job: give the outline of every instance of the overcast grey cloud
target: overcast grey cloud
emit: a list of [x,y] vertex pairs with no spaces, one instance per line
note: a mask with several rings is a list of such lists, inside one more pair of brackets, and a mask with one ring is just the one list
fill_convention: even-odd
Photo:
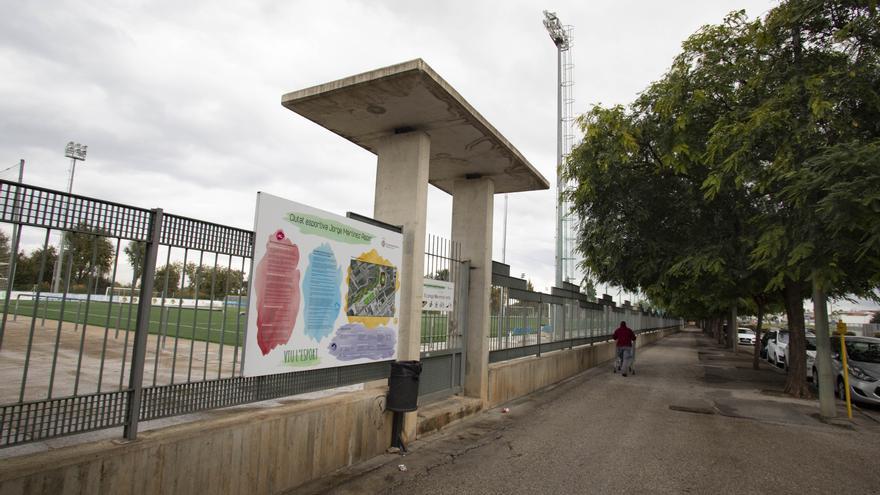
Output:
[[[65,189],[68,163],[63,156],[63,145],[71,140],[90,145],[87,161],[77,169],[74,192],[245,228],[252,228],[255,193],[261,190],[330,211],[372,213],[375,156],[281,107],[282,93],[419,57],[424,59],[521,151],[551,182],[555,183],[556,51],[541,23],[543,9],[555,10],[564,23],[574,25],[575,111],[582,114],[592,103],[627,103],[670,65],[683,40],[705,23],[719,23],[730,10],[745,9],[750,16],[762,15],[776,2],[758,0],[493,2],[341,1],[246,1],[144,1],[6,1],[0,29],[0,169],[26,159],[25,182],[50,188]],[[554,191],[510,195],[507,260],[515,274],[525,273],[543,290],[553,281]],[[449,237],[451,200],[444,192],[430,191],[428,232]],[[496,198],[495,259],[501,259],[502,197]]]

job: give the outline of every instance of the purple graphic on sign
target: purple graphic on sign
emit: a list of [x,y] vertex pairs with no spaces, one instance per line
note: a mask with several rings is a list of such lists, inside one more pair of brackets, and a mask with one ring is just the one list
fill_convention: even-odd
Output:
[[339,328],[329,345],[330,354],[342,361],[346,361],[363,358],[375,360],[392,358],[395,352],[396,338],[394,330],[383,326],[370,329],[359,323],[350,323]]

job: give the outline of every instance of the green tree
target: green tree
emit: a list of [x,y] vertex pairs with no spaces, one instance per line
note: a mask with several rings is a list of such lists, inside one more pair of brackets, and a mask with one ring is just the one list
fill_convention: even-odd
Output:
[[11,264],[12,260],[10,255],[11,253],[10,245],[8,236],[2,231],[0,231],[0,289],[5,290],[9,288],[9,282],[8,277],[10,274]]
[[182,268],[182,263],[173,263],[156,268],[154,279],[153,291],[160,294],[164,292],[167,297],[179,297]]
[[0,231],[0,262],[9,263],[11,250],[9,237],[2,231]]
[[81,223],[76,232],[66,232],[64,238],[65,254],[64,252],[65,261],[72,260],[70,285],[86,288],[91,276],[102,278],[110,269],[114,256],[114,248],[105,233]]
[[[791,332],[790,369],[785,390],[796,396],[810,395],[805,381],[803,303],[812,282],[836,293],[863,293],[876,283],[876,270],[872,270],[869,258],[851,256],[869,246],[856,237],[841,235],[828,239],[833,225],[821,222],[814,205],[797,185],[811,164],[846,142],[864,146],[878,137],[880,107],[878,59],[880,26],[875,2],[832,2],[816,0],[791,0],[770,11],[764,20],[750,23],[748,29],[737,31],[730,44],[695,51],[694,61],[706,59],[706,53],[724,57],[742,53],[748,77],[726,79],[726,85],[736,89],[733,107],[717,121],[708,138],[707,163],[711,171],[704,188],[711,197],[732,183],[736,189],[754,189],[762,196],[762,211],[750,220],[762,233],[752,252],[752,266],[773,272],[767,289],[782,289]],[[698,63],[692,74],[718,73],[714,67]],[[821,191],[836,186],[834,180],[822,183]]]
[[220,266],[204,265],[200,266],[194,263],[188,263],[183,269],[185,286],[182,291],[182,297],[198,297],[202,299],[211,298],[215,300],[223,299],[228,295],[244,295],[247,288],[247,282],[242,271]]
[[[41,248],[35,249],[29,256],[23,251],[19,252],[13,286],[14,290],[32,291],[39,286],[41,291],[48,291],[50,288],[54,267],[58,257],[57,252],[54,246],[48,246],[45,252],[45,261],[43,260],[45,251]],[[39,277],[41,266],[44,266],[42,279]]]
[[[583,224],[580,240],[586,264],[603,280],[631,289],[640,281],[650,297],[668,307],[715,319],[732,305],[778,293],[783,295],[791,332],[791,368],[785,389],[794,396],[810,395],[805,381],[803,303],[813,281],[820,281],[838,293],[861,293],[877,285],[872,221],[850,228],[862,215],[853,211],[870,212],[876,192],[865,183],[859,211],[825,195],[841,182],[821,167],[822,156],[830,167],[849,142],[852,157],[878,136],[880,72],[878,65],[878,21],[876,3],[791,0],[770,11],[764,19],[749,21],[742,12],[733,13],[720,25],[706,26],[689,38],[667,74],[651,86],[629,107],[595,108],[584,117],[585,139],[573,155],[566,174],[579,182],[572,201]],[[846,220],[844,229],[831,222],[832,212]],[[812,185],[806,183],[811,165],[817,169]]]
[[595,299],[597,294],[596,289],[596,284],[588,277],[584,277],[581,282],[580,287],[580,291],[584,294],[591,299]]
[[146,251],[144,243],[136,241],[130,241],[123,249],[126,256],[133,270],[133,277],[136,281],[140,281],[142,274],[145,261],[145,255]]

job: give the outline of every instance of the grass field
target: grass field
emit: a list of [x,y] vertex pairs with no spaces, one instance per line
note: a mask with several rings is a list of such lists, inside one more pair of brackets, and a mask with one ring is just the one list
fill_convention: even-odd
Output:
[[[246,322],[244,314],[240,314],[237,306],[229,306],[222,310],[210,310],[206,308],[194,308],[171,306],[151,306],[149,333],[196,340],[218,343],[222,340],[225,345],[235,345],[243,340]],[[87,310],[85,301],[71,300],[65,301],[63,314],[61,300],[40,301],[36,314],[37,325],[41,325],[42,319],[57,321],[60,315],[63,321],[76,323],[90,327],[108,328],[121,331],[135,330],[137,304],[89,301]],[[34,304],[32,300],[22,300],[16,305],[15,301],[10,301],[9,316],[28,317],[34,316]]]
[[[223,340],[224,345],[239,345],[244,339],[246,317],[237,306],[229,306],[222,310],[210,310],[205,307],[196,309],[189,307],[165,306],[164,311],[158,306],[151,306],[149,333],[217,343]],[[120,331],[134,330],[137,310],[136,304],[89,301],[87,315],[85,301],[69,300],[64,303],[63,321]],[[425,312],[421,319],[421,344],[446,342],[449,330],[449,317],[443,313]],[[546,327],[550,320],[544,316],[539,323],[538,316],[511,316],[507,325],[511,335],[536,334],[539,327]],[[43,319],[57,321],[61,312],[62,302],[57,300],[40,301],[36,316],[40,325]],[[23,299],[16,305],[15,301],[10,301],[10,319],[14,313],[20,317],[30,317],[34,315],[34,301]],[[507,335],[501,316],[490,316],[490,338]]]
[[[197,310],[187,307],[165,306],[163,317],[160,306],[151,306],[149,334],[163,334],[163,330],[169,336],[219,343],[222,335],[223,345],[235,345],[244,339],[246,316],[239,313],[237,306],[228,306],[225,310],[210,310],[205,307]],[[135,329],[137,304],[99,302],[89,301],[87,316],[85,301],[69,300],[64,303],[63,321],[97,327],[123,331]],[[441,342],[447,340],[448,328],[448,317],[440,314],[421,318],[421,343]],[[49,326],[50,320],[57,321],[61,312],[61,300],[40,301],[36,315],[38,326],[44,318]],[[9,315],[31,318],[34,314],[34,301],[22,299],[16,306],[15,301],[10,301]]]

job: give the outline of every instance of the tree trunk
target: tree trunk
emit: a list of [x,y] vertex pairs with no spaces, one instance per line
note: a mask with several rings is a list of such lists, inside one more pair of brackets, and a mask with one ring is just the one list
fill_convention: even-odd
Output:
[[817,274],[813,273],[813,294],[815,323],[816,345],[815,373],[813,373],[813,381],[819,389],[820,415],[824,418],[832,418],[836,416],[836,403],[833,392],[835,385],[833,376],[831,354],[832,350],[830,347],[827,308],[827,299],[824,291],[819,282]]
[[806,381],[806,359],[803,296],[804,282],[787,279],[783,290],[789,330],[789,341],[786,359],[788,371],[785,389],[785,393],[797,398],[812,398],[812,393]]
[[760,363],[761,339],[761,335],[764,312],[764,303],[762,298],[755,298],[755,302],[757,303],[757,323],[755,331],[755,339],[753,357],[753,369],[758,370],[760,369],[759,361]]
[[729,317],[728,331],[727,334],[728,340],[727,344],[735,354],[738,350],[738,330],[737,307],[736,303],[731,305]]

